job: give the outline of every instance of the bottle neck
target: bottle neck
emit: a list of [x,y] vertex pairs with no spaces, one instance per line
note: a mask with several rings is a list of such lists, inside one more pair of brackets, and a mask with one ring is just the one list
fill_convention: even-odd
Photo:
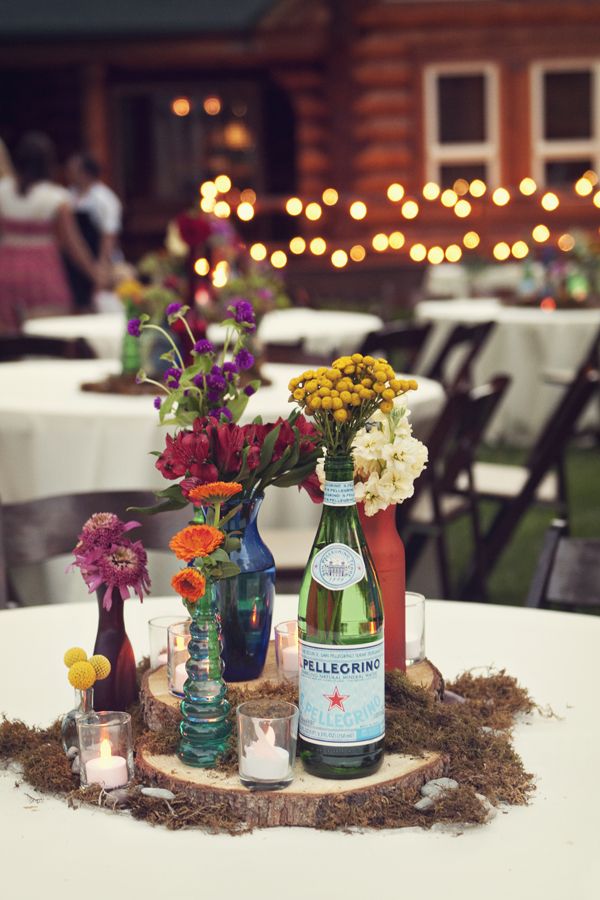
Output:
[[348,507],[356,505],[354,486],[354,467],[353,458],[350,454],[342,456],[327,456],[325,462],[325,476],[324,505],[332,507]]

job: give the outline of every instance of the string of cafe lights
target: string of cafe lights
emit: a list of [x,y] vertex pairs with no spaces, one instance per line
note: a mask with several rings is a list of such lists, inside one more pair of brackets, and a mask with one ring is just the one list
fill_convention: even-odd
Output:
[[[323,236],[306,237],[299,235],[292,237],[285,249],[256,242],[250,245],[249,252],[254,261],[268,260],[275,269],[284,269],[291,255],[297,257],[308,254],[319,258],[328,254],[332,267],[340,269],[351,263],[361,263],[372,253],[381,254],[387,251],[403,251],[415,263],[428,262],[433,265],[459,262],[465,252],[477,250],[481,243],[481,236],[475,229],[468,229],[447,246],[433,245],[428,247],[424,241],[408,237],[403,231],[377,232],[367,241],[358,242],[342,247],[328,244]],[[540,189],[532,177],[524,177],[515,190],[500,186],[492,190],[482,179],[457,179],[452,188],[443,189],[434,182],[427,182],[422,188],[419,199],[407,195],[404,187],[399,183],[390,184],[386,193],[388,202],[398,206],[400,215],[408,226],[422,215],[427,206],[435,203],[452,212],[459,221],[468,219],[477,203],[490,202],[493,208],[504,208],[516,198],[538,200],[542,212],[551,213],[560,208],[561,196],[553,191]],[[256,192],[249,188],[240,191],[234,187],[229,176],[222,174],[200,186],[200,209],[221,218],[236,215],[243,223],[253,220],[258,199]],[[568,232],[553,235],[551,228],[543,222],[532,227],[528,240],[497,241],[492,248],[492,255],[497,261],[524,260],[536,245],[547,245],[552,239],[560,251],[569,252],[575,247],[575,238]],[[344,202],[336,188],[328,187],[323,191],[319,202],[314,200],[305,201],[296,196],[288,198],[282,205],[282,211],[296,220],[303,216],[310,222],[319,222],[327,209]],[[590,200],[600,210],[600,189],[598,175],[589,169],[573,185],[573,192],[577,198]],[[347,203],[347,215],[357,222],[369,221],[368,205],[363,200],[354,199]],[[227,282],[226,268],[217,266],[212,273],[213,284],[218,287]],[[210,270],[207,260],[201,259],[196,262],[197,274],[208,275]]]

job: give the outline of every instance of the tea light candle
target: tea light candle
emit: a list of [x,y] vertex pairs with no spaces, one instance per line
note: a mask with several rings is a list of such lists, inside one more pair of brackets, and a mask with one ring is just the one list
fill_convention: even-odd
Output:
[[126,759],[120,755],[113,756],[109,739],[102,739],[100,746],[100,756],[89,760],[85,763],[87,782],[100,784],[103,788],[108,790],[124,786],[129,782],[128,771]]
[[421,649],[421,638],[415,638],[413,639],[406,639],[406,659],[410,660],[414,660],[420,658],[422,650]]
[[287,776],[289,767],[290,759],[288,751],[284,748],[275,745],[275,734],[273,728],[269,727],[266,733],[259,728],[255,728],[258,740],[247,747],[243,757],[243,775],[248,778],[264,781],[279,781]]
[[285,647],[281,650],[282,666],[284,673],[289,674],[298,673],[299,666],[298,649],[297,645]]
[[161,667],[167,665],[168,659],[167,651],[164,650],[158,654],[156,659],[156,663],[157,667]]
[[173,690],[179,693],[183,693],[184,685],[188,677],[188,674],[186,668],[186,662],[176,665],[173,683]]

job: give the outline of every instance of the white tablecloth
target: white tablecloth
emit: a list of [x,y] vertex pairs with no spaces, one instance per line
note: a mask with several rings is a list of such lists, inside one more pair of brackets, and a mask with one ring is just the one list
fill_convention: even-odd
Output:
[[[88,381],[96,381],[120,368],[116,361],[98,360],[75,361],[34,360],[0,364],[0,498],[7,503],[66,493],[120,489],[159,489],[167,484],[155,467],[151,451],[164,447],[164,430],[159,427],[151,396],[132,397],[82,392],[79,384]],[[312,503],[305,492],[293,488],[269,490],[260,514],[261,526],[266,529],[316,526],[320,509]],[[298,365],[264,364],[263,373],[273,383],[262,388],[250,399],[244,420],[249,421],[260,414],[266,422],[286,416],[293,410],[288,401],[288,382],[298,371]],[[419,437],[443,404],[443,392],[438,383],[420,378],[419,390],[408,395],[415,432]],[[57,599],[55,591],[65,565],[58,561],[49,564],[49,599]],[[81,599],[83,587],[74,577],[60,594],[63,600]],[[33,584],[21,590],[47,590]],[[166,590],[168,580],[160,582]]]
[[[305,309],[277,310],[266,315],[261,322],[257,334],[260,342],[293,343],[303,339],[305,351],[312,353],[354,352],[367,334],[380,328],[383,324],[381,319],[375,315],[349,312]],[[24,330],[26,334],[63,338],[84,337],[100,358],[119,359],[125,324],[125,318],[122,312],[74,316],[47,317],[30,320],[24,323]],[[224,339],[224,331],[217,324],[208,327],[208,337],[218,342]]]
[[[497,323],[474,368],[476,384],[482,384],[496,374],[505,373],[512,377],[513,382],[493,420],[488,436],[490,440],[525,446],[532,443],[561,397],[562,388],[543,383],[544,371],[555,369],[575,370],[583,360],[600,326],[600,310],[594,309],[544,311],[540,309],[507,307],[491,299],[425,301],[417,304],[416,317],[436,322],[435,333],[420,364],[425,366],[452,327],[458,323],[470,324],[487,320]],[[587,424],[597,420],[597,405],[593,400],[583,421]]]
[[[597,895],[600,861],[597,849],[597,816],[600,794],[596,772],[600,727],[597,712],[600,618],[475,604],[429,602],[427,614],[427,653],[448,679],[471,667],[493,665],[507,667],[542,705],[550,704],[557,717],[529,716],[514,728],[515,746],[538,785],[529,806],[509,808],[487,825],[477,827],[391,830],[351,834],[300,829],[270,829],[235,838],[224,835],[210,836],[196,830],[172,832],[105,811],[86,808],[74,811],[58,799],[37,796],[26,785],[16,790],[14,772],[0,773],[0,839],[4,896],[21,900],[37,897],[59,898],[84,892],[87,900],[138,897],[148,900],[210,895],[251,900],[341,897],[350,900],[398,896],[466,900],[566,900],[593,900]],[[44,726],[73,704],[61,656],[69,645],[93,646],[96,614],[92,603],[71,606],[0,612],[0,713]],[[179,611],[179,602],[175,598],[126,603],[126,624],[138,657],[147,652],[147,620],[155,615]],[[279,597],[276,603],[274,622],[293,617],[296,598]],[[23,646],[36,668],[26,664]]]

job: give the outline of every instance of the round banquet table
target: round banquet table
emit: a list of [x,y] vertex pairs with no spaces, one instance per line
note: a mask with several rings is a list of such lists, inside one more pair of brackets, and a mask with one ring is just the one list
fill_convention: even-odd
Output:
[[[0,499],[7,504],[48,496],[91,491],[127,489],[159,489],[167,484],[155,467],[151,451],[164,447],[164,430],[160,429],[151,396],[126,396],[81,392],[80,385],[84,382],[98,381],[109,373],[119,371],[119,362],[106,360],[65,361],[49,360],[27,360],[0,364]],[[268,490],[260,516],[261,526],[266,529],[299,528],[316,528],[320,509],[311,502],[305,492],[293,488]],[[271,384],[260,389],[249,401],[244,420],[249,421],[260,414],[266,422],[286,416],[293,410],[288,401],[288,382],[298,371],[298,365],[269,363],[262,369]],[[421,377],[418,391],[410,393],[408,401],[416,435],[422,437],[443,403],[443,390],[437,382]],[[51,561],[45,568],[50,573],[46,585],[37,580],[21,582],[20,594],[44,591],[48,600],[53,598],[64,567],[60,561]],[[60,596],[64,599],[82,599],[82,586],[72,578]]]
[[[600,618],[508,607],[430,601],[428,608],[428,654],[448,679],[472,667],[505,666],[542,706],[550,704],[556,716],[548,718],[536,713],[521,720],[514,729],[515,746],[538,786],[529,806],[503,809],[489,824],[477,827],[442,827],[350,833],[278,828],[236,837],[205,834],[198,830],[172,832],[99,809],[71,809],[61,800],[37,794],[25,784],[17,790],[14,771],[0,773],[0,844],[3,850],[2,880],[5,895],[19,900],[36,896],[62,897],[84,891],[87,900],[105,900],[108,895],[159,900],[196,893],[261,900],[283,896],[303,900],[309,892],[318,898],[343,897],[348,900],[392,896],[443,897],[447,900],[503,900],[508,896],[533,900],[591,900],[596,897],[600,870],[596,823],[600,792],[595,771],[600,734],[596,685],[600,676],[600,664],[596,651],[600,638]],[[92,646],[96,622],[95,604],[0,611],[0,713],[43,726],[71,707],[72,698],[61,656],[69,645]],[[153,616],[178,611],[180,603],[175,597],[126,603],[127,627],[138,657],[147,652],[147,620]],[[276,602],[274,622],[295,616],[296,598],[282,595]]]
[[[451,328],[458,323],[469,324],[494,320],[496,326],[474,366],[475,383],[480,385],[499,373],[509,374],[513,381],[490,426],[488,437],[491,441],[521,446],[531,445],[562,395],[563,388],[544,382],[544,373],[556,369],[575,371],[582,361],[600,327],[600,309],[563,310],[545,311],[540,309],[504,306],[498,300],[473,298],[444,301],[424,301],[416,305],[416,317],[436,323],[435,331],[420,365],[425,367]],[[587,427],[598,420],[598,404],[592,401],[582,419]]]
[[[379,329],[383,323],[379,317],[372,314],[299,308],[274,311],[265,315],[258,328],[257,337],[262,343],[294,343],[302,339],[306,352],[328,354],[338,352],[354,352],[368,333]],[[123,312],[69,316],[45,317],[29,320],[24,323],[25,334],[59,338],[85,338],[99,358],[115,359],[120,357],[125,321]],[[209,325],[208,337],[216,342],[223,342],[224,330],[218,325]]]

